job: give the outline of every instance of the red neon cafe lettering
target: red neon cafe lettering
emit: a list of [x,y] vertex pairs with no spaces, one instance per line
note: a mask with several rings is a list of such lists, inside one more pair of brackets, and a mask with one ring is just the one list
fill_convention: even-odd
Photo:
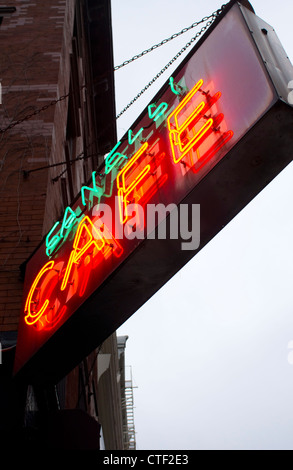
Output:
[[[192,122],[196,122],[199,120],[206,105],[204,101],[201,102],[185,121],[181,124],[179,124],[178,117],[182,110],[193,97],[201,88],[203,84],[203,80],[201,78],[197,83],[177,107],[168,117],[168,125],[172,154],[174,162],[177,163],[189,152],[194,145],[200,141],[213,125],[214,121],[213,118],[209,118],[196,133],[192,139],[187,144],[183,142],[182,135],[184,137],[185,131]],[[176,150],[179,150],[179,156],[176,155]],[[176,124],[172,123],[172,119]],[[220,94],[216,97],[219,98]]]
[[[139,174],[135,175],[130,183],[127,182],[130,173],[135,172],[137,164],[138,159],[141,157],[148,147],[148,143],[144,143],[127,164],[120,172],[117,176],[117,184],[119,203],[119,213],[121,225],[125,223],[128,217],[127,207],[128,205],[128,201],[127,199],[129,195],[134,189],[143,179],[151,169],[150,165],[146,165],[140,172]],[[127,172],[129,174],[127,179]],[[125,210],[125,216],[123,215]]]
[[[88,216],[85,216],[80,223],[77,230],[74,240],[73,245],[73,249],[70,255],[65,272],[63,280],[61,286],[61,290],[65,290],[67,285],[72,268],[73,264],[79,264],[81,258],[90,248],[94,250],[95,249],[101,251],[105,244],[105,241],[102,236],[99,230],[97,229]],[[84,243],[84,240],[87,238],[89,239]]]
[[34,281],[29,292],[26,302],[25,307],[25,311],[27,314],[25,317],[25,321],[28,325],[32,325],[38,321],[47,309],[49,303],[49,299],[45,300],[41,308],[37,311],[32,311],[31,305],[36,303],[31,300],[35,291],[40,280],[44,274],[52,269],[54,265],[54,261],[51,261],[46,264],[43,267],[39,272]]

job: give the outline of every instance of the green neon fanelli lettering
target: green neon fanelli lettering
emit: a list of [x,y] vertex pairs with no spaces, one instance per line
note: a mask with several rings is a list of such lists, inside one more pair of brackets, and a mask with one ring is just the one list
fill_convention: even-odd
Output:
[[96,183],[95,176],[96,172],[95,170],[92,174],[93,187],[83,186],[81,189],[82,204],[85,206],[86,206],[85,194],[84,194],[86,190],[93,194],[91,194],[92,197],[95,193],[95,196],[99,198],[101,197],[103,193],[103,189],[102,188],[97,186]]
[[127,161],[127,157],[120,153],[114,151],[120,146],[121,142],[122,141],[119,141],[107,156],[105,160],[105,173],[107,174],[119,163],[121,159],[126,159]]
[[[148,110],[149,118],[154,120],[155,122],[164,114],[168,107],[168,104],[164,102],[163,102],[156,108],[156,104],[152,104],[148,106]],[[152,109],[154,106],[156,109],[153,112]]]
[[51,234],[53,233],[59,224],[57,221],[48,234],[46,238],[46,252],[47,256],[50,256],[59,242],[61,238],[60,235],[57,235],[53,236],[51,240],[50,239]]
[[[63,237],[64,239],[64,232],[72,228],[77,221],[77,217],[72,209],[68,206],[65,211],[63,218],[61,229],[50,239],[51,236],[61,222],[56,222],[46,237],[46,252],[47,256],[50,256]],[[114,167],[119,165],[122,160],[128,160],[128,157],[119,152],[115,152],[121,144],[120,140],[107,156],[105,160],[105,174],[109,174]],[[110,194],[105,194],[103,188],[97,186],[95,178],[96,172],[95,170],[92,174],[93,187],[85,186],[81,187],[81,197],[83,206],[86,206],[85,190],[90,192],[90,199],[94,196],[100,199],[103,194],[107,197],[111,197],[113,182],[111,182]],[[157,107],[156,103],[148,106],[148,112],[149,118],[154,120],[155,122],[164,114],[168,107],[168,103],[164,102]],[[128,142],[131,146],[141,134],[145,128],[142,127],[134,136],[131,129],[128,130]],[[178,95],[181,93],[175,89],[177,87],[172,76],[169,81],[171,89],[174,94]]]
[[133,138],[133,134],[132,130],[128,130],[128,139],[129,145],[132,145],[134,142],[139,136],[143,131],[145,129],[142,127]]
[[[74,211],[68,206],[65,211],[63,218],[61,230],[60,231],[60,235],[62,239],[64,236],[64,230],[68,230],[69,229],[74,225],[77,220],[77,218]],[[70,215],[67,217],[68,213]]]
[[[77,216],[73,210],[68,206],[65,210],[63,217],[61,228],[57,234],[56,234],[50,239],[51,236],[58,226],[59,226],[60,222],[56,222],[48,234],[46,238],[46,253],[49,257],[55,249],[59,243],[65,236],[64,231],[68,232],[75,224],[80,216]],[[96,185],[95,176],[96,172],[92,173],[93,184],[93,188],[85,186],[81,187],[82,204],[86,206],[85,197],[85,191],[88,190],[92,196],[94,195],[100,199],[103,193],[103,189]]]
[[65,211],[62,222],[61,229],[50,239],[51,236],[56,229],[61,223],[57,221],[48,234],[46,238],[46,253],[49,257],[53,252],[58,244],[59,244],[60,240],[64,238],[64,231],[71,229],[77,220],[77,218],[73,210],[68,206]]
[[176,85],[174,85],[174,78],[172,77],[170,77],[169,82],[172,92],[176,95],[180,95],[180,92],[176,90]]

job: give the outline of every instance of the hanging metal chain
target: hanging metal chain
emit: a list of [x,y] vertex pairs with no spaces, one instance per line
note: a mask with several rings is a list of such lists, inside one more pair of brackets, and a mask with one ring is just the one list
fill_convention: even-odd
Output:
[[116,119],[119,119],[137,100],[169,67],[192,45],[196,39],[202,35],[209,27],[214,21],[216,19],[217,15],[216,13],[212,20],[208,21],[204,27],[202,27],[200,31],[193,37],[190,40],[168,63],[165,67],[164,66],[158,74],[140,91],[116,117]]
[[[201,20],[192,24],[188,27],[183,29],[179,32],[174,34],[169,38],[164,40],[139,54],[138,54],[131,59],[124,62],[120,65],[114,68],[115,71],[127,65],[132,62],[172,40],[202,23],[210,19],[206,24],[173,58],[133,99],[116,117],[117,119],[143,94],[186,50],[199,36],[201,36],[221,13],[227,4],[224,4],[220,9],[205,17]],[[5,128],[0,129],[0,135],[4,133],[25,121],[43,112],[52,106],[53,106],[69,97],[70,93],[68,93],[49,103],[18,120],[14,121]],[[81,89],[85,88],[87,86],[83,85]]]
[[205,17],[201,20],[197,22],[195,22],[188,27],[183,28],[180,32],[174,34],[170,37],[163,40],[160,43],[156,44],[149,48],[134,56],[130,59],[125,61],[121,64],[117,66],[113,67],[115,71],[125,66],[142,57],[165,44],[185,33],[201,24],[202,23],[207,22],[209,19],[214,18],[218,15],[219,10],[217,10],[210,15]]
[[60,102],[68,98],[69,94],[69,93],[65,95],[64,95],[57,99],[52,101],[48,104],[43,106],[43,107],[37,109],[31,113],[25,116],[25,117],[13,122],[9,125],[6,128],[0,129],[0,134],[2,134],[18,125],[25,121],[30,119],[32,117],[37,115]]

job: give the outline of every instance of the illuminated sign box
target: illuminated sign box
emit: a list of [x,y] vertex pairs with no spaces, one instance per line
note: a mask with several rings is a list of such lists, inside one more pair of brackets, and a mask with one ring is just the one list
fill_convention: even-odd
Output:
[[[286,85],[293,77],[292,66],[278,48],[281,64],[274,63],[276,37],[273,29],[247,9],[236,3],[229,7],[166,83],[128,132],[106,157],[105,166],[93,173],[91,182],[81,188],[80,196],[65,212],[63,218],[53,226],[42,245],[27,263],[24,290],[23,312],[20,320],[15,369],[33,380],[56,382],[112,333],[203,247],[291,161],[293,111],[286,101]],[[154,235],[156,228],[165,223],[167,213],[161,210],[149,224],[149,209],[159,204],[175,208],[184,205],[190,209],[186,218],[190,229],[200,206],[200,234],[190,232],[190,240],[178,230],[176,237],[168,227],[166,240]]]

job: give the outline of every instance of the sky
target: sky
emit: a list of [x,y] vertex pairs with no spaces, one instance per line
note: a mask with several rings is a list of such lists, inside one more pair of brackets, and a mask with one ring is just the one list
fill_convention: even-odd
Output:
[[[126,351],[126,364],[131,366],[134,385],[135,422],[137,449],[166,450],[248,450],[293,449],[293,297],[292,293],[293,271],[293,223],[292,214],[293,192],[293,164],[291,164],[181,270],[125,323],[118,330],[117,335],[128,335]],[[111,0],[114,50],[114,64],[118,64],[218,9],[222,3],[212,0],[149,0],[145,3],[134,0]],[[116,103],[117,114],[152,79],[194,34],[192,30],[115,73]],[[293,0],[253,0],[252,4],[257,14],[274,27],[289,57],[293,61],[292,21],[293,13]],[[118,138],[122,136],[179,64],[181,59],[170,69],[117,121]]]

